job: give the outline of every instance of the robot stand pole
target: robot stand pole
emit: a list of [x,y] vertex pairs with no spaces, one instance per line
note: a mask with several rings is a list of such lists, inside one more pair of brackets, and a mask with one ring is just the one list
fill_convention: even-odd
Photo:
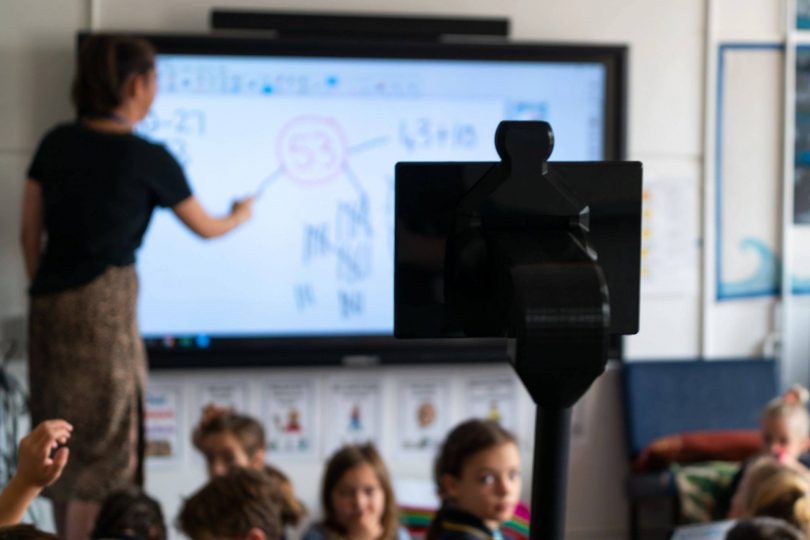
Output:
[[536,414],[535,445],[534,450],[531,515],[530,540],[564,540],[566,499],[571,415],[571,408],[548,410],[538,406]]

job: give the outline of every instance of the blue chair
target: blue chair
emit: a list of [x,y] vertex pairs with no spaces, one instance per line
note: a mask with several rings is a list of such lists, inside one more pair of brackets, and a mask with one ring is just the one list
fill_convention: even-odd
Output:
[[[771,359],[751,358],[752,359],[665,361],[632,361],[624,363],[622,375],[626,432],[630,461],[634,460],[648,444],[663,436],[691,431],[758,429],[762,407],[778,393],[778,364]],[[631,539],[640,539],[639,523],[641,502],[652,499],[669,498],[673,501],[673,520],[678,516],[678,499],[673,476],[667,471],[630,475],[627,486]]]

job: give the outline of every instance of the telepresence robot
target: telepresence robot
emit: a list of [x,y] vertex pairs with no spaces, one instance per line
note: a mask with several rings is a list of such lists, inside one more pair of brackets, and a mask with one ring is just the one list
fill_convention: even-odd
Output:
[[609,337],[638,332],[642,182],[642,165],[637,162],[548,162],[554,143],[552,127],[546,122],[501,122],[494,137],[500,163],[398,163],[396,167],[395,282],[395,334],[397,338],[505,337],[510,361],[537,406],[530,534],[531,540],[563,540],[571,408],[606,367]]

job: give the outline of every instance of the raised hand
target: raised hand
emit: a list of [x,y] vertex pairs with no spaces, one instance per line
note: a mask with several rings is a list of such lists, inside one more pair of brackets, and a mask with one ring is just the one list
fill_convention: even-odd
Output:
[[18,453],[19,457],[17,471],[0,494],[0,527],[19,523],[31,501],[40,493],[43,488],[55,482],[60,476],[68,461],[69,451],[66,446],[74,427],[64,420],[48,420],[42,422],[21,440]]
[[69,450],[66,446],[74,427],[64,420],[48,420],[42,422],[32,431],[21,440],[18,453],[19,455],[17,475],[26,485],[35,486],[42,488],[51,484],[58,479],[67,463]]

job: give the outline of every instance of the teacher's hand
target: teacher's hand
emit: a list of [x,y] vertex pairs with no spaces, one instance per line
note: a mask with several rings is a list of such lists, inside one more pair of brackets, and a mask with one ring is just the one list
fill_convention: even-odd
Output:
[[252,215],[252,206],[255,199],[252,195],[239,200],[235,200],[232,204],[231,209],[231,217],[235,219],[237,224],[241,224],[250,219]]

